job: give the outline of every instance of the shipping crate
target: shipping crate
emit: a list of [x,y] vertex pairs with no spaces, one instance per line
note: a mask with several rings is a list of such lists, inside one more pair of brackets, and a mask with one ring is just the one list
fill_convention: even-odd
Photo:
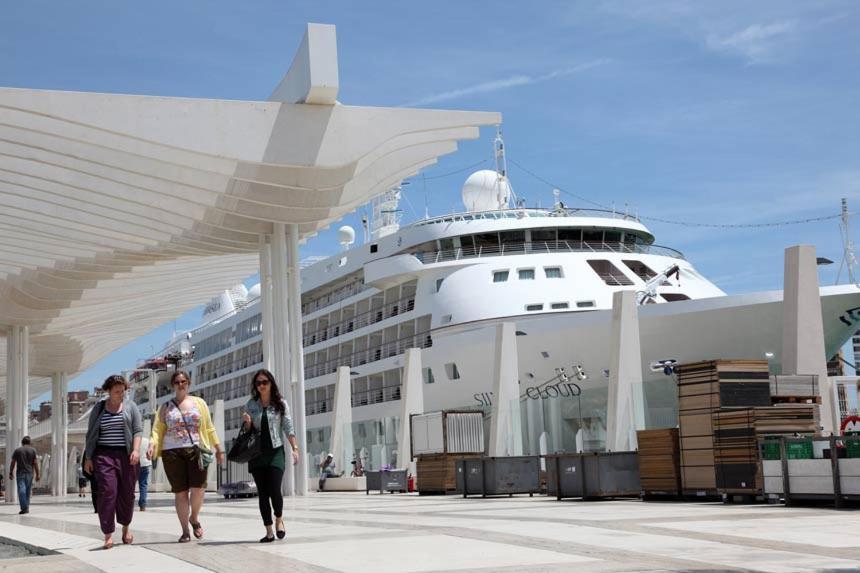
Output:
[[464,459],[479,459],[482,454],[428,454],[418,456],[416,467],[418,492],[422,495],[457,493],[457,474],[459,462]]

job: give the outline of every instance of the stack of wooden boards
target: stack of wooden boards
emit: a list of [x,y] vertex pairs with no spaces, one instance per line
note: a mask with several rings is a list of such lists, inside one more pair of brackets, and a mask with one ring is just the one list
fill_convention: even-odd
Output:
[[644,495],[681,495],[680,451],[679,446],[679,435],[677,427],[668,429],[643,430],[637,432],[641,489]]
[[675,370],[678,378],[680,447],[682,493],[689,495],[717,495],[714,439],[713,414],[727,408],[769,407],[771,403],[769,374],[767,361],[742,360],[718,360],[678,365]]
[[772,435],[814,434],[819,429],[818,410],[814,404],[779,404],[774,406],[725,410],[713,413],[715,472],[717,490],[721,493],[756,495],[761,492],[763,485],[758,446],[758,442],[763,436]]

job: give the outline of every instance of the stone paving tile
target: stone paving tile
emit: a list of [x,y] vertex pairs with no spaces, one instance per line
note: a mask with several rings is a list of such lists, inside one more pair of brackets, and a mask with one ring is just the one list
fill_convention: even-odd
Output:
[[[256,543],[263,533],[255,499],[229,501],[208,497],[201,518],[206,531],[205,540],[177,545],[179,530],[169,495],[155,494],[146,513],[136,513],[132,527],[136,537],[135,545],[100,552],[101,536],[88,499],[71,498],[61,502],[37,496],[29,516],[18,516],[16,506],[0,505],[0,536],[61,551],[50,566],[36,568],[41,573],[56,571],[213,571],[229,573],[255,569],[296,571],[300,573],[334,573],[340,571],[463,573],[470,571],[508,573],[557,573],[563,571],[591,573],[686,571],[763,571],[777,573],[808,571],[860,571],[860,547],[852,541],[860,527],[860,512],[761,505],[739,506],[704,503],[644,503],[633,500],[581,503],[542,498],[465,499],[453,497],[383,496],[328,492],[285,500],[288,539],[271,544]],[[0,570],[21,571],[25,561],[36,564],[35,558],[0,561]]]

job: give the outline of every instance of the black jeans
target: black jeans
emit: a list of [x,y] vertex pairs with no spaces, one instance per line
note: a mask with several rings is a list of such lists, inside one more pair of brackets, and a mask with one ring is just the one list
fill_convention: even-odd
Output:
[[274,509],[274,516],[278,518],[282,517],[283,507],[283,497],[281,491],[281,487],[284,470],[273,466],[265,466],[267,467],[258,468],[251,471],[257,487],[260,513],[263,520],[264,525],[269,526],[273,524],[272,513]]

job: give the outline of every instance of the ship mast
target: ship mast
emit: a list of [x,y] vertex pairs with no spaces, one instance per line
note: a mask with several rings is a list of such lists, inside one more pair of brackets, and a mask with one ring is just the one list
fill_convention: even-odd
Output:
[[846,197],[841,199],[841,215],[840,230],[842,235],[844,251],[842,264],[840,267],[836,282],[838,284],[841,277],[842,265],[846,267],[849,283],[853,284],[857,284],[855,269],[857,263],[849,227],[849,220],[850,214],[848,210]]

